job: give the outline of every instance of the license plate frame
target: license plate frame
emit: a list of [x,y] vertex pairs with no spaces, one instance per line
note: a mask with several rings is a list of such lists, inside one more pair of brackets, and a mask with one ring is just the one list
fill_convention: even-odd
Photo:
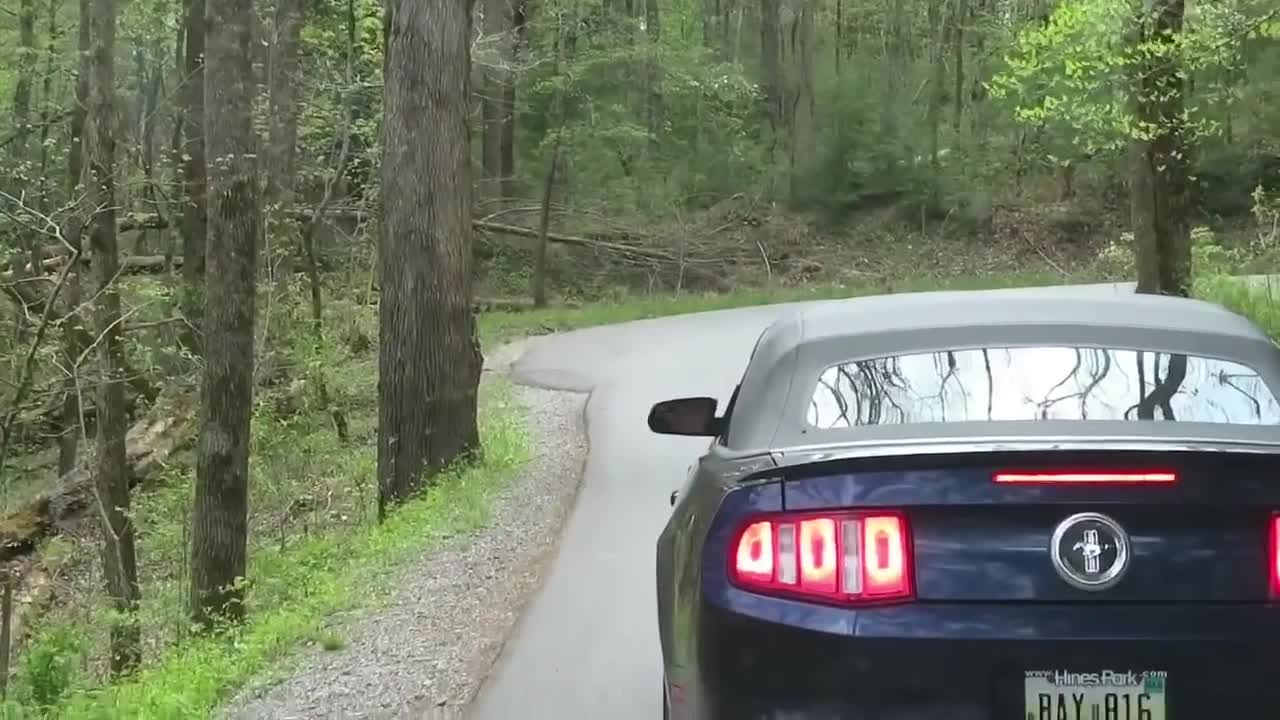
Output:
[[1152,669],[1135,669],[1084,671],[1061,669],[1025,671],[1023,676],[1024,718],[1028,720],[1059,720],[1064,716],[1069,720],[1167,720],[1167,671]]

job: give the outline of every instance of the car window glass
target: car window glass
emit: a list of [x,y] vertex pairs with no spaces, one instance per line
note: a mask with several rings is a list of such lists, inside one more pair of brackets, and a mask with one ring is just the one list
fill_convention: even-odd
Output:
[[1068,347],[999,347],[909,354],[854,361],[836,365],[823,372],[813,390],[806,421],[815,428],[830,429],[855,426],[936,422],[1048,420],[1180,421],[1258,425],[1280,424],[1280,402],[1257,372],[1243,364],[1221,359],[1128,349]]

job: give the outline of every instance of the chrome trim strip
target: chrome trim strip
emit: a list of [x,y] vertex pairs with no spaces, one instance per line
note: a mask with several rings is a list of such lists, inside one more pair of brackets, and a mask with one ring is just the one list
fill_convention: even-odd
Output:
[[970,438],[951,440],[913,440],[837,443],[791,447],[772,451],[779,466],[836,460],[893,456],[984,453],[1030,451],[1067,451],[1112,450],[1160,452],[1180,451],[1187,452],[1221,452],[1280,455],[1280,443],[1240,442],[1188,439],[1154,440],[1149,437],[1095,439],[1058,437],[1039,437],[1035,438]]

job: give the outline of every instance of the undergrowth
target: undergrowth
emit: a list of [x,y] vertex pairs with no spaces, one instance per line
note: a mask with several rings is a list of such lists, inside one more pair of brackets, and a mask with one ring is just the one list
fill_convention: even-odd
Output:
[[156,657],[136,675],[120,684],[96,688],[78,673],[76,655],[83,650],[88,629],[76,622],[47,626],[25,655],[4,717],[121,718],[185,718],[205,716],[232,689],[284,657],[301,642],[315,640],[329,646],[337,643],[324,628],[324,619],[338,611],[368,603],[387,591],[392,570],[440,541],[483,525],[489,515],[491,497],[529,455],[522,417],[509,385],[497,382],[487,387],[481,411],[484,452],[478,464],[454,469],[437,478],[430,491],[400,508],[382,525],[371,524],[305,537],[283,547],[270,543],[255,543],[250,565],[249,618],[244,627],[217,638],[191,638]]
[[[529,455],[523,415],[509,382],[497,378],[481,389],[480,416],[483,451],[476,462],[438,475],[427,492],[398,509],[381,525],[376,523],[377,352],[374,308],[340,298],[331,300],[330,313],[348,320],[334,324],[333,340],[316,346],[297,307],[277,307],[270,356],[254,404],[247,624],[216,639],[196,635],[187,622],[189,530],[193,469],[190,451],[177,456],[133,493],[133,516],[139,539],[139,571],[143,602],[137,619],[143,630],[145,664],[133,677],[111,684],[104,667],[108,610],[102,594],[95,523],[43,543],[34,562],[59,584],[56,601],[47,613],[30,619],[31,632],[23,644],[0,718],[188,718],[205,716],[243,682],[278,668],[299,645],[310,642],[330,649],[345,643],[324,621],[339,610],[363,606],[385,596],[391,571],[447,538],[481,527],[489,515],[491,497]],[[338,438],[328,409],[340,407],[348,423],[348,438]],[[327,387],[328,406],[317,387]]]

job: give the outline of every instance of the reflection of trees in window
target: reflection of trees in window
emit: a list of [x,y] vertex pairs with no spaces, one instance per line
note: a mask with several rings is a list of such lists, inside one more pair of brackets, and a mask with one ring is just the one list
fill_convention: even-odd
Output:
[[[1046,392],[1044,400],[1037,403],[1040,419],[1048,419],[1054,405],[1069,400],[1079,400],[1080,420],[1088,419],[1088,407],[1089,397],[1110,373],[1113,366],[1113,360],[1111,352],[1104,350],[1074,348],[1075,364],[1070,372]],[[1056,397],[1048,397],[1073,379],[1078,390]],[[1081,386],[1081,369],[1087,366],[1088,381]]]
[[894,422],[906,422],[906,413],[895,397],[895,391],[904,392],[909,390],[909,384],[903,376],[899,358],[855,362],[852,367],[856,368],[856,373],[850,371],[850,365],[839,366],[841,374],[847,378],[854,391],[855,415],[857,424],[878,424],[886,421],[885,412],[890,408],[895,416]]
[[[900,423],[907,421],[907,414],[896,395],[908,393],[911,387],[902,375],[900,358],[883,358],[842,364],[831,368],[820,376],[818,390],[811,399],[809,412],[812,424],[830,428],[872,424]],[[829,419],[819,417],[821,399],[824,394],[836,408],[836,415]]]
[[[1138,350],[1137,355],[1139,367],[1140,389],[1139,401],[1125,411],[1124,417],[1130,420],[1135,410],[1138,420],[1155,420],[1155,408],[1160,407],[1162,419],[1171,421],[1177,420],[1172,405],[1172,400],[1186,377],[1188,360],[1186,354],[1169,354],[1155,353],[1152,370],[1153,382],[1150,393],[1146,391],[1144,353]],[[1167,357],[1165,378],[1161,379],[1159,375],[1162,355]]]
[[955,351],[947,351],[943,353],[934,353],[933,360],[935,371],[939,376],[938,393],[934,396],[938,401],[940,412],[940,420],[945,422],[948,418],[947,411],[947,403],[948,399],[947,384],[954,379],[959,390],[959,399],[965,406],[967,398],[963,383],[957,372],[957,360]]
[[1280,424],[1280,404],[1260,376],[1249,368],[1226,360],[1128,349],[1056,347],[991,348],[927,352],[904,356],[852,361],[826,369],[814,390],[809,412],[813,424],[828,428],[922,422],[963,422],[983,419],[980,384],[986,382],[986,421],[1068,419],[1091,420],[1148,420]]
[[1220,384],[1230,388],[1244,397],[1249,402],[1253,409],[1253,417],[1260,421],[1262,417],[1262,405],[1255,393],[1247,391],[1235,383],[1237,379],[1248,379],[1255,382],[1260,379],[1256,374],[1228,373],[1225,369],[1218,372],[1217,378]]
[[[824,427],[849,426],[848,411],[849,407],[839,388],[827,379],[830,371],[822,374],[819,379],[820,386],[825,389],[832,400],[837,406],[838,414],[835,420],[820,424]],[[820,419],[818,415],[819,411],[818,398],[816,392],[811,400],[810,411],[811,415],[811,424],[819,425]],[[843,366],[839,366],[836,372],[843,374]]]
[[986,412],[987,420],[993,420],[994,392],[994,380],[992,372],[990,358],[988,349],[984,348],[981,352],[983,358],[985,373],[987,381],[987,408]]

